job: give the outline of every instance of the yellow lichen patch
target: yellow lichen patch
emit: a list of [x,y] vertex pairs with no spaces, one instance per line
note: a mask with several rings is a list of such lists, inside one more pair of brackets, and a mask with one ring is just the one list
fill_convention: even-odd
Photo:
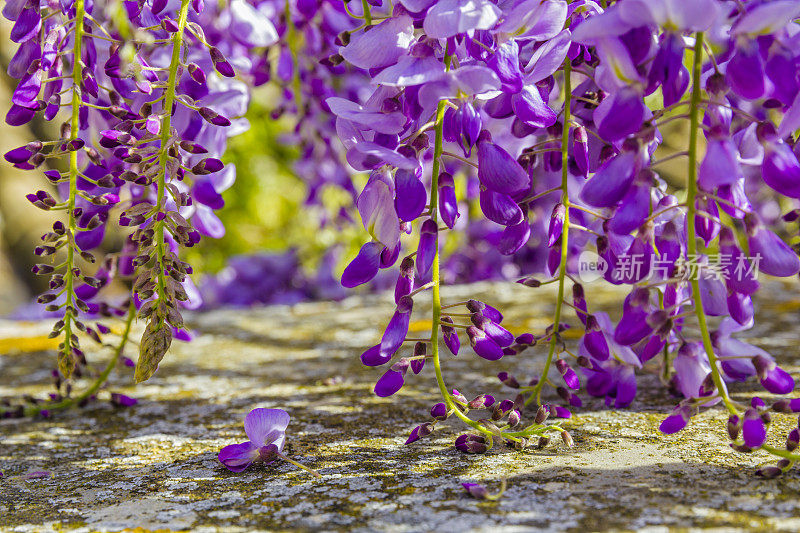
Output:
[[432,325],[432,320],[416,320],[410,322],[409,327],[409,332],[421,332],[425,331],[430,332]]
[[0,338],[0,354],[21,354],[56,349],[59,343],[59,339],[52,339],[45,336],[32,336],[28,337],[14,337]]

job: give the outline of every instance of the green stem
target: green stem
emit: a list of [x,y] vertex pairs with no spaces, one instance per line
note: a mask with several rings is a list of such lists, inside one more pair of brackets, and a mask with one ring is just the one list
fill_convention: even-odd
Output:
[[562,313],[562,303],[564,298],[566,275],[566,266],[568,258],[568,238],[570,226],[570,205],[568,189],[568,170],[570,118],[571,110],[571,63],[568,57],[564,62],[564,83],[565,87],[564,108],[564,115],[561,144],[562,160],[561,202],[565,209],[561,240],[561,254],[558,279],[559,285],[553,324],[554,332],[551,336],[547,358],[539,380],[535,387],[533,392],[525,401],[526,406],[534,400],[541,406],[541,393],[551,366],[559,336],[557,335]]
[[79,395],[74,397],[66,398],[57,402],[38,404],[26,407],[22,413],[26,416],[33,416],[37,415],[44,410],[50,411],[65,410],[73,407],[96,393],[108,379],[111,373],[120,360],[128,341],[133,321],[136,315],[136,310],[135,305],[131,302],[128,310],[123,333],[113,355],[102,372],[88,388]]
[[767,444],[763,444],[760,448],[774,455],[793,461],[800,461],[800,455],[792,453],[785,449],[775,448]]
[[365,23],[368,27],[372,22],[372,20],[370,6],[368,2],[368,0],[362,0],[362,3],[364,15],[363,15]]
[[311,474],[317,478],[321,478],[321,475],[315,470],[292,459],[278,451],[277,456],[295,466],[306,471]]
[[[59,369],[66,379],[70,376],[75,365],[72,355],[72,337],[73,313],[77,312],[75,305],[74,282],[73,270],[75,266],[75,237],[77,229],[76,219],[74,213],[77,198],[78,162],[78,151],[73,149],[70,153],[69,166],[69,194],[66,205],[67,221],[67,236],[68,240],[65,279],[66,304],[63,329],[64,335],[63,348],[59,356]],[[72,91],[70,134],[69,140],[73,141],[78,138],[80,123],[81,95],[80,88],[82,80],[82,45],[84,30],[85,5],[83,0],[75,0],[75,7],[76,11],[73,52]]]
[[[438,239],[436,239],[434,256],[432,266],[432,300],[433,308],[432,312],[431,349],[431,356],[434,366],[437,383],[445,403],[449,409],[453,409],[456,413],[460,413],[449,392],[443,378],[439,354],[439,336],[442,307],[440,293],[440,253]],[[435,140],[432,170],[430,205],[431,219],[438,224],[438,176],[440,168],[440,159],[443,148],[443,122],[446,105],[444,99],[438,103],[435,121]],[[449,66],[449,56],[445,56],[445,63]]]
[[[688,240],[687,251],[688,257],[697,257],[697,240],[695,223],[697,186],[697,145],[701,91],[701,73],[704,36],[703,32],[697,32],[694,50],[693,79],[689,116],[690,124],[688,154],[687,215],[687,230]],[[718,368],[704,310],[697,277],[692,276],[691,282],[695,314],[697,318],[704,348],[708,358],[714,383],[725,406],[731,414],[739,414],[728,396]]]
[[[172,109],[175,101],[177,81],[177,75],[180,64],[180,54],[183,42],[183,37],[188,17],[189,0],[182,0],[179,16],[178,29],[171,37],[173,47],[167,86],[165,92],[164,112],[162,119],[160,135],[160,147],[158,163],[160,169],[157,185],[156,211],[161,212],[166,192],[167,175],[169,171],[167,167],[170,146]],[[165,266],[164,262],[165,254],[165,219],[155,221],[154,230],[156,242],[157,289],[159,302],[167,301]]]
[[[432,265],[432,325],[430,342],[431,346],[431,357],[434,367],[436,379],[442,397],[448,409],[453,411],[464,423],[485,434],[491,436],[493,433],[468,417],[461,410],[453,400],[444,381],[439,353],[439,343],[440,321],[442,314],[442,308],[440,292],[440,252],[438,240],[436,238],[434,258]],[[445,99],[438,103],[435,122],[435,139],[433,159],[430,204],[431,219],[438,224],[438,178],[443,147],[443,122],[445,110],[447,104]],[[451,56],[445,55],[445,67],[449,70]]]

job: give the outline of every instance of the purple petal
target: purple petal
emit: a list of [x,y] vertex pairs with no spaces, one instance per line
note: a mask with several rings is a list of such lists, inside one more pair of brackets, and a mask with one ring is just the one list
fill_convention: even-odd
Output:
[[442,219],[446,226],[452,229],[460,215],[458,209],[458,205],[455,193],[455,189],[453,185],[451,176],[449,182],[444,182],[440,175],[439,184],[439,208]]
[[503,255],[510,255],[515,253],[525,245],[529,241],[531,234],[531,226],[527,219],[523,219],[519,224],[509,226],[504,229],[497,244],[497,250]]
[[738,323],[742,325],[749,324],[754,315],[754,309],[751,296],[737,292],[731,292],[726,299],[728,310],[730,317]]
[[727,296],[727,290],[724,284],[720,280],[714,279],[700,278],[698,282],[701,298],[705,312],[711,316],[726,316],[728,313]]
[[766,87],[764,72],[764,64],[760,54],[759,46],[754,40],[739,41],[734,57],[727,63],[726,74],[726,79],[732,90],[740,96],[747,99],[758,99],[764,94]]
[[593,358],[599,361],[604,361],[608,359],[610,354],[608,345],[603,332],[598,330],[589,332],[584,337],[584,345],[586,349]]
[[698,179],[698,186],[707,191],[712,191],[717,187],[734,184],[741,177],[741,172],[737,157],[736,147],[730,139],[726,138],[710,139],[707,145],[706,154],[699,168]]
[[290,418],[287,412],[281,409],[275,409],[257,408],[250,411],[245,419],[244,425],[246,433],[251,442],[259,447],[270,444],[274,444],[282,451],[285,436],[285,431],[289,423]]
[[15,54],[9,63],[7,71],[12,78],[19,79],[25,75],[32,62],[41,57],[41,46],[37,39],[31,39],[21,44],[18,48]]
[[421,426],[416,426],[411,432],[408,437],[404,444],[409,444],[419,440],[420,437],[419,432],[421,428]]
[[111,401],[113,405],[124,407],[130,407],[134,405],[138,404],[138,399],[133,398],[123,394],[117,393],[111,393]]
[[360,357],[361,362],[366,366],[380,366],[390,361],[393,355],[383,356],[380,352],[380,344],[379,344],[367,349]]
[[650,213],[650,199],[652,182],[640,183],[637,182],[630,188],[622,199],[608,226],[609,230],[620,235],[628,234],[641,226]]
[[404,296],[400,300],[395,311],[386,328],[382,337],[380,345],[380,355],[383,357],[391,357],[402,345],[407,335],[413,306],[413,300],[408,296]]
[[42,18],[39,10],[29,6],[22,10],[10,32],[10,39],[16,43],[23,43],[35,37],[38,33],[42,23]]
[[759,270],[767,274],[780,277],[787,277],[792,276],[800,272],[800,260],[794,250],[774,233],[766,228],[760,227],[755,233],[748,238],[750,257],[755,258],[760,258],[758,265]]
[[359,68],[368,69],[383,67],[395,64],[406,51],[413,38],[413,20],[407,14],[397,17],[387,19],[366,31],[353,35],[348,45],[340,49],[340,54],[350,63]]
[[563,62],[571,44],[571,35],[570,31],[565,29],[553,38],[547,41],[535,51],[525,69],[530,71],[526,77],[527,83],[535,83],[550,76],[559,69]]
[[598,134],[604,139],[611,141],[616,141],[624,138],[640,129],[645,117],[646,108],[642,100],[642,95],[633,88],[624,88],[601,102],[594,112],[594,120],[598,127]]
[[215,189],[213,184],[209,181],[198,181],[194,186],[192,190],[192,197],[199,202],[215,210],[223,208],[225,203],[222,197]]
[[768,371],[766,377],[760,380],[765,389],[774,394],[789,394],[794,390],[795,382],[791,375],[784,370],[777,366],[774,367],[774,368]]
[[690,417],[690,413],[688,408],[680,407],[675,410],[675,412],[663,420],[659,427],[659,432],[666,434],[672,434],[678,432],[687,426]]
[[620,366],[617,370],[617,386],[614,407],[619,408],[627,407],[635,397],[637,390],[637,386],[635,374],[633,368],[629,366]]
[[510,196],[487,189],[480,192],[480,202],[481,210],[488,219],[501,225],[508,226],[519,224],[523,222],[524,216],[520,207]]
[[795,198],[800,198],[800,163],[795,155],[789,146],[782,142],[780,143],[769,143],[766,148],[764,158],[761,169],[763,178],[766,184],[776,191],[783,195]]
[[749,408],[745,413],[742,428],[742,435],[745,445],[751,448],[758,448],[766,441],[766,427],[759,413],[754,408]]
[[614,334],[614,340],[618,343],[624,346],[630,346],[640,341],[648,335],[652,333],[653,329],[648,324],[646,320],[647,312],[638,307],[632,307],[623,311],[623,315],[615,329]]
[[429,219],[423,222],[420,232],[420,237],[418,246],[416,263],[417,271],[421,277],[425,277],[430,270],[437,250],[438,227],[433,220]]
[[584,186],[581,192],[581,198],[590,205],[597,207],[610,207],[616,205],[625,195],[632,183],[636,172],[636,153],[631,151],[625,151],[604,164]]
[[519,46],[515,40],[510,40],[497,47],[494,54],[489,57],[487,64],[496,74],[502,84],[502,88],[509,93],[517,93],[523,89],[524,85],[524,81],[523,74],[520,68],[519,55]]
[[28,123],[35,116],[36,110],[14,104],[13,103],[6,115],[6,123],[12,126],[20,126]]
[[3,17],[11,21],[16,21],[19,17],[23,10],[29,2],[29,0],[8,0],[3,7],[2,12]]
[[412,13],[421,13],[432,5],[437,1],[435,0],[400,0],[400,4],[401,4]]
[[230,28],[227,29],[229,35],[249,48],[256,47],[266,47],[275,44],[278,40],[278,34],[269,17],[247,2],[234,1],[228,4],[231,17]]
[[613,381],[611,375],[605,371],[593,372],[584,370],[589,376],[587,383],[587,392],[594,397],[603,397],[610,391],[613,385]]
[[512,107],[516,116],[530,126],[539,128],[553,125],[556,121],[557,117],[556,113],[552,110],[542,98],[537,86],[526,85],[520,92],[512,97]]
[[401,112],[395,111],[387,113],[372,109],[367,108],[349,100],[337,97],[329,97],[326,102],[332,113],[339,117],[356,123],[380,133],[389,134],[397,134],[403,131],[406,122],[406,118]]
[[457,356],[460,349],[460,340],[458,336],[457,332],[453,331],[448,333],[443,333],[445,344],[453,355]]
[[24,107],[36,107],[37,103],[37,98],[41,88],[41,77],[42,71],[38,70],[32,74],[28,74],[23,77],[18,84],[12,95],[12,103]]
[[379,268],[380,255],[385,246],[376,242],[367,242],[360,250],[358,254],[345,269],[343,273],[341,282],[344,287],[352,288],[370,281],[377,275]]
[[792,0],[779,0],[758,5],[750,10],[739,19],[733,29],[733,33],[737,35],[748,34],[772,33],[781,29],[800,14],[800,4]]
[[580,382],[578,377],[574,370],[569,367],[562,376],[566,385],[571,389],[576,390],[580,389]]
[[447,38],[472,30],[483,30],[491,28],[497,20],[501,12],[499,8],[488,0],[440,0],[428,11],[424,21],[423,29],[429,37],[437,39]]
[[471,345],[476,354],[483,358],[491,361],[498,360],[503,357],[504,354],[502,349],[497,343],[487,336],[485,332],[471,325],[467,332],[470,338]]
[[396,65],[391,66],[383,70],[373,79],[373,83],[381,84],[385,86],[402,87],[418,85],[435,81],[443,77],[445,70],[442,62],[433,57],[418,58],[410,56],[402,56]]
[[509,331],[484,317],[485,320],[481,327],[488,337],[501,347],[509,347],[514,341],[514,336]]
[[375,394],[380,397],[387,397],[392,395],[399,391],[404,384],[404,374],[390,369],[380,377],[374,388]]
[[562,0],[527,0],[518,4],[504,17],[504,21],[495,30],[500,33],[516,34],[537,41],[541,41],[552,38],[563,29],[567,16],[567,3]]
[[400,224],[393,200],[393,192],[389,183],[372,176],[357,200],[357,207],[365,228],[373,238],[388,248],[392,249],[400,242]]
[[426,207],[428,198],[426,188],[413,172],[408,170],[398,169],[395,176],[396,192],[394,204],[397,215],[402,221],[410,221],[416,219]]
[[258,446],[249,441],[243,443],[230,445],[223,447],[218,454],[218,458],[221,463],[232,472],[242,472],[248,467],[259,457]]

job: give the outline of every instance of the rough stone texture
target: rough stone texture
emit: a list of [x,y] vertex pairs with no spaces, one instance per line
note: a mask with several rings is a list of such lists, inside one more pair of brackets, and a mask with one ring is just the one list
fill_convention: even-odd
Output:
[[[733,454],[723,437],[725,414],[717,408],[696,417],[687,431],[666,438],[657,433],[658,424],[675,402],[658,383],[656,367],[639,379],[640,395],[628,411],[606,410],[602,400],[584,397],[584,407],[567,424],[577,444],[569,450],[557,438],[545,450],[517,452],[499,446],[484,456],[468,456],[455,451],[451,441],[464,428],[456,421],[443,422],[431,437],[404,447],[407,431],[425,419],[438,394],[430,365],[418,377],[409,373],[406,387],[392,399],[376,399],[370,391],[381,370],[362,368],[357,359],[364,347],[375,343],[391,312],[391,297],[380,295],[329,303],[224,311],[192,317],[191,324],[201,334],[193,343],[176,345],[152,380],[134,389],[130,368],[115,373],[110,389],[140,398],[137,406],[117,410],[107,403],[108,391],[101,392],[98,401],[81,410],[60,413],[48,420],[0,420],[0,530],[33,531],[75,528],[86,531],[131,528],[185,530],[421,530],[592,531],[710,527],[718,530],[793,531],[800,530],[800,474],[796,470],[774,481],[754,477],[754,467],[769,461],[765,453]],[[287,464],[254,467],[240,475],[227,472],[215,458],[221,446],[245,440],[242,419],[251,408],[282,407],[291,413],[287,453],[324,474],[318,481]],[[0,397],[45,393],[54,356],[45,352],[47,325],[0,323]],[[449,302],[475,296],[503,308],[512,332],[539,331],[549,324],[554,294],[550,289],[530,290],[515,284],[479,285],[444,289]],[[800,365],[796,350],[797,285],[771,283],[760,300],[764,315],[747,338],[767,349],[795,373]],[[492,365],[467,352],[457,358],[444,357],[445,380],[470,396],[482,392],[504,395],[494,376],[500,369],[531,376],[541,367],[545,349],[537,348]],[[510,488],[498,503],[479,502],[465,495],[460,482],[481,481],[494,491],[505,476]],[[617,314],[621,293],[592,284],[587,288],[592,306]],[[776,415],[772,443],[778,445],[796,418]],[[752,383],[733,387],[735,396],[745,400],[756,390]],[[26,473],[49,470],[49,479],[26,479]],[[422,334],[430,325],[422,318],[411,327]],[[425,305],[418,305],[415,317],[425,317]]]

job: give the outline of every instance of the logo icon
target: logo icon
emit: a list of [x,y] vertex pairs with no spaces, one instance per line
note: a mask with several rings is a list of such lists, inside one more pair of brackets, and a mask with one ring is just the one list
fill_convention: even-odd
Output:
[[603,277],[608,269],[608,264],[606,260],[594,252],[590,251],[583,251],[578,258],[578,276],[580,280],[587,283],[595,281]]

